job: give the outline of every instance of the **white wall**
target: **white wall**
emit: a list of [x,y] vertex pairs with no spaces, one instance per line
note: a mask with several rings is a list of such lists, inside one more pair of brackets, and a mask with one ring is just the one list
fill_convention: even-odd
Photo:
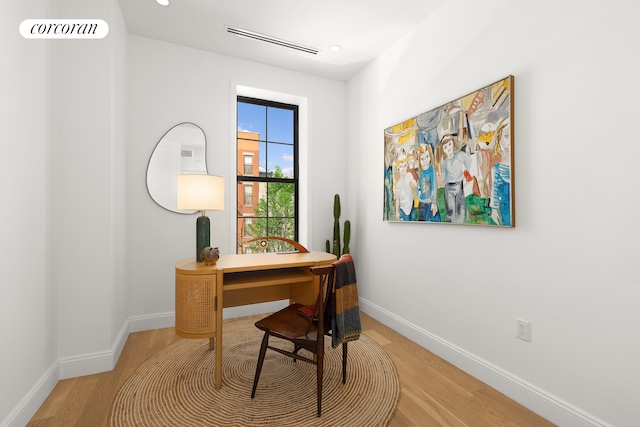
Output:
[[[123,344],[120,334],[126,332],[122,329],[129,317],[127,265],[128,261],[127,244],[128,225],[126,207],[128,182],[127,169],[127,148],[128,144],[127,133],[127,63],[128,35],[118,1],[111,0],[110,23],[112,40],[110,48],[111,62],[111,71],[110,116],[111,124],[110,143],[111,147],[110,156],[110,199],[110,255],[113,271],[113,294],[111,310],[112,315],[110,329],[111,337],[111,343],[118,346]],[[120,346],[112,349],[114,353],[114,365],[121,350]]]
[[125,235],[126,172],[125,141],[125,74],[126,44],[125,29],[117,1],[107,0],[88,2],[81,0],[65,0],[60,2],[57,13],[68,18],[83,18],[89,16],[110,22],[110,36],[100,40],[64,40],[51,42],[51,68],[49,85],[50,103],[50,167],[49,182],[52,199],[51,207],[53,284],[57,298],[58,357],[62,360],[62,377],[79,375],[77,371],[66,372],[66,365],[84,357],[87,363],[106,369],[113,367],[113,357],[108,354],[113,348],[116,337],[120,334],[126,320]]
[[55,357],[50,344],[51,330],[46,325],[49,315],[47,270],[49,265],[47,254],[47,159],[46,78],[47,74],[46,43],[23,40],[18,31],[18,26],[21,21],[30,17],[46,15],[46,1],[21,2],[11,9],[2,5],[0,15],[0,48],[3,58],[0,62],[0,126],[2,136],[0,140],[0,194],[2,199],[0,213],[0,249],[3,277],[1,281],[0,320],[2,327],[2,350],[0,354],[0,423],[29,391]]
[[[158,139],[173,125],[188,120],[200,125],[207,134],[209,171],[227,177],[227,211],[211,212],[213,240],[225,254],[232,251],[234,111],[235,89],[239,84],[307,99],[310,218],[305,244],[320,251],[331,232],[333,193],[342,193],[343,218],[353,221],[352,252],[356,258],[363,309],[561,425],[632,425],[640,416],[634,386],[640,379],[638,337],[628,326],[640,322],[638,280],[633,271],[638,224],[634,217],[638,204],[632,185],[639,148],[635,142],[633,101],[639,96],[639,65],[632,43],[640,38],[632,2],[559,1],[543,0],[534,4],[504,0],[451,0],[411,35],[392,48],[347,84],[136,37],[125,37],[117,1],[29,1],[2,5],[0,45],[8,60],[0,62],[2,148],[1,187],[4,203],[1,213],[4,297],[0,301],[0,320],[6,326],[2,341],[9,343],[0,355],[0,422],[18,424],[58,376],[59,365],[116,358],[126,317],[140,320],[138,327],[154,324],[154,316],[171,325],[175,260],[192,256],[194,216],[180,216],[157,207],[145,191],[146,164]],[[382,130],[510,74],[515,75],[515,119],[516,229],[382,223]],[[111,42],[74,42],[79,46],[21,39],[16,23],[37,16],[52,16],[52,10],[71,18],[84,13],[111,23]],[[530,343],[515,339],[515,317],[532,321],[533,339]]]
[[[117,0],[57,0],[13,4],[2,8],[2,47],[7,59],[2,62],[2,167],[2,249],[6,288],[0,303],[2,324],[8,325],[3,341],[9,343],[0,355],[0,426],[24,426],[59,379],[112,369],[131,328],[136,330],[173,325],[175,261],[193,256],[195,217],[167,212],[153,203],[145,188],[146,165],[158,139],[173,125],[189,120],[203,127],[209,142],[209,171],[227,177],[227,211],[208,214],[213,220],[212,240],[227,254],[233,246],[234,202],[234,127],[236,86],[268,90],[302,102],[304,112],[306,176],[304,180],[310,212],[304,233],[305,245],[321,251],[332,230],[331,205],[334,192],[346,193],[346,84],[127,35]],[[26,18],[61,17],[70,18],[97,18],[110,23],[109,36],[102,40],[25,41],[19,34],[17,25]],[[323,167],[331,162],[335,171]],[[310,158],[322,160],[317,166]]]
[[147,193],[146,184],[147,163],[159,139],[172,127],[181,122],[193,122],[204,130],[207,142],[208,173],[225,176],[225,211],[206,213],[211,220],[211,244],[220,248],[221,253],[235,253],[235,113],[235,104],[238,87],[259,89],[280,94],[281,99],[303,100],[307,133],[302,161],[308,163],[303,180],[308,196],[309,221],[301,240],[309,249],[324,250],[324,241],[331,236],[333,194],[346,192],[347,161],[346,154],[346,83],[303,74],[135,36],[129,36],[128,65],[128,243],[129,263],[128,270],[130,315],[134,317],[133,329],[173,325],[175,273],[175,261],[195,256],[195,216],[172,213],[156,205]]
[[[633,325],[640,324],[640,281],[636,272],[639,203],[634,188],[640,146],[637,142],[635,103],[640,96],[640,58],[634,44],[640,37],[636,5],[629,1],[606,2],[563,0],[544,0],[537,2],[450,0],[408,37],[402,40],[349,82],[349,203],[358,237],[351,246],[358,263],[359,292],[367,311],[560,425],[636,425],[640,417],[636,384],[640,381],[640,341]],[[506,229],[445,225],[384,223],[382,219],[383,129],[510,75],[515,75],[515,166],[516,228]],[[515,338],[516,316],[532,323],[532,342]]]
[[[117,0],[53,0],[2,3],[2,72],[0,79],[2,98],[2,164],[0,168],[3,203],[1,213],[4,297],[0,299],[0,320],[4,326],[3,349],[0,353],[0,425],[25,425],[60,378],[112,369],[126,337],[127,327],[125,220],[126,185],[125,150],[125,87],[126,32]],[[111,25],[109,35],[103,40],[25,40],[18,33],[19,24],[26,18],[102,18]]]
[[[225,211],[206,213],[211,221],[211,244],[220,248],[221,253],[235,253],[235,143],[235,103],[237,86],[250,87],[306,99],[308,114],[308,158],[313,160],[306,186],[314,191],[308,206],[311,217],[307,244],[310,249],[324,250],[324,240],[330,236],[332,224],[331,205],[334,193],[346,191],[347,161],[342,153],[346,144],[346,84],[205,52],[131,35],[129,39],[128,140],[128,211],[129,295],[130,313],[143,328],[164,323],[173,326],[175,275],[175,262],[181,259],[195,257],[195,215],[184,215],[170,212],[156,205],[146,191],[146,168],[153,149],[167,130],[181,122],[191,122],[203,128],[207,141],[207,162],[209,174],[225,176]],[[145,317],[150,315],[160,315],[159,323]],[[331,163],[335,168],[324,168]]]

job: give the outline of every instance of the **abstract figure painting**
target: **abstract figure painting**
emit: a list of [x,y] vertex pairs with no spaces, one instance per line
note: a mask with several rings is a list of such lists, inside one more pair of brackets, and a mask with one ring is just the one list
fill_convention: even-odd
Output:
[[388,221],[399,221],[477,225],[511,227],[515,226],[513,187],[513,75],[503,79],[411,119],[385,129],[384,134],[384,207],[383,220]]

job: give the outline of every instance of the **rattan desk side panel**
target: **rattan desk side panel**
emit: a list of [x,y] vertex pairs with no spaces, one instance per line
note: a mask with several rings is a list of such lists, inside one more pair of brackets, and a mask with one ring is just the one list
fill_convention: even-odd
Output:
[[175,330],[177,335],[186,338],[208,338],[215,337],[216,327],[216,274],[215,270],[197,272],[205,274],[194,274],[193,270],[186,274],[176,267],[175,302],[175,313],[176,319]]

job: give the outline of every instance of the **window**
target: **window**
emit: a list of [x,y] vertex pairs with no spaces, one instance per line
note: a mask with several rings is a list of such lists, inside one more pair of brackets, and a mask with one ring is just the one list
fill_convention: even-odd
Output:
[[249,176],[253,175],[253,154],[244,154],[244,175]]
[[252,206],[254,205],[253,200],[253,188],[254,184],[244,184],[244,205],[247,206]]
[[[268,236],[277,236],[298,241],[298,106],[246,97],[238,97],[237,102],[237,236],[236,249],[237,253],[250,253],[258,250],[257,242],[250,242],[251,239]],[[285,251],[295,249],[282,241],[270,240],[268,251]]]

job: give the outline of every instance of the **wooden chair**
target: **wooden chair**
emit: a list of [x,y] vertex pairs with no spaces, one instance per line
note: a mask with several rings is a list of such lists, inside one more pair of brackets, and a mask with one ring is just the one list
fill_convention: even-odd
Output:
[[[293,304],[255,323],[256,327],[265,332],[262,342],[258,359],[251,397],[254,398],[267,349],[271,349],[292,358],[294,362],[299,360],[316,365],[317,377],[317,417],[321,416],[324,351],[324,336],[330,334],[331,326],[333,289],[335,285],[335,265],[311,267],[311,273],[320,276],[319,292],[314,306],[304,306],[300,304]],[[270,335],[294,343],[293,351],[289,351],[269,345]],[[346,383],[347,342],[342,344],[342,383]],[[306,357],[298,353],[302,349],[309,351],[312,357]]]

